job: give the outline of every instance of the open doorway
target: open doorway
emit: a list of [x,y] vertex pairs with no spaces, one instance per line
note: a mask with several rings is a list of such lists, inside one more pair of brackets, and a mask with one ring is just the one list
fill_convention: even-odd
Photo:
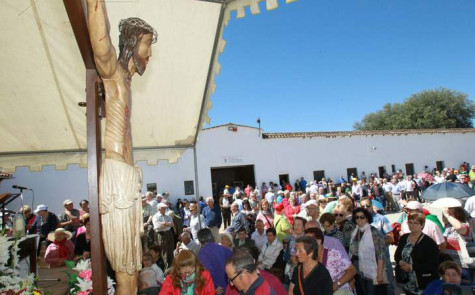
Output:
[[243,190],[249,184],[255,188],[255,182],[254,165],[243,165],[245,166],[221,167],[211,168],[211,176],[213,192],[213,196],[216,200],[223,191],[226,184],[232,186],[230,187],[239,186]]
[[382,178],[383,178],[386,173],[386,167],[384,166],[379,166],[378,169],[379,177]]
[[280,184],[283,189],[285,185],[287,183],[289,183],[289,175],[287,174],[280,174],[279,177],[279,184]]
[[347,168],[347,172],[348,182],[350,183],[354,180],[351,178],[358,178],[357,173],[357,168]]
[[406,175],[411,175],[411,176],[413,175],[415,170],[414,169],[414,164],[412,163],[406,163],[405,165],[406,171]]
[[314,179],[315,180],[317,181],[321,181],[323,177],[324,179],[325,177],[325,171],[323,170],[316,170],[318,171],[313,171]]

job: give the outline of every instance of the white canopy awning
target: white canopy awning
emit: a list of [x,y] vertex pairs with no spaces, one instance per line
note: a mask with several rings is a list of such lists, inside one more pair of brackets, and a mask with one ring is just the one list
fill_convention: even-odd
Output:
[[[40,170],[45,165],[54,165],[59,169],[65,169],[68,164],[86,165],[86,124],[85,109],[77,104],[85,101],[85,84],[86,70],[62,0],[37,1],[31,0],[0,0],[0,15],[4,28],[0,54],[2,65],[0,80],[0,168],[4,171],[14,171],[17,166],[28,166],[33,170]],[[207,113],[211,105],[210,96],[215,90],[214,77],[219,71],[218,55],[223,51],[225,43],[221,36],[233,10],[237,10],[237,17],[244,17],[245,6],[249,6],[251,13],[259,13],[259,2],[266,2],[266,9],[277,8],[277,0],[110,0],[106,0],[111,26],[111,35],[114,45],[118,43],[118,24],[121,19],[134,16],[144,19],[158,31],[158,42],[153,46],[151,58],[143,77],[134,76],[132,84],[133,98],[132,129],[135,161],[146,160],[152,165],[162,158],[174,163],[186,147],[194,146],[199,128],[209,121]]]

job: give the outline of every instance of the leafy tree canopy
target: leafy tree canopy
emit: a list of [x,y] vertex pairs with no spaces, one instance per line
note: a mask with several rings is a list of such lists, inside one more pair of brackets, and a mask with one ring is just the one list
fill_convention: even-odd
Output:
[[352,127],[356,130],[380,130],[403,129],[421,129],[444,128],[472,128],[475,117],[475,103],[469,99],[467,94],[443,88],[432,90],[427,90],[414,94],[402,103],[388,103],[382,107],[384,108],[376,112],[367,114],[360,122],[356,122]]

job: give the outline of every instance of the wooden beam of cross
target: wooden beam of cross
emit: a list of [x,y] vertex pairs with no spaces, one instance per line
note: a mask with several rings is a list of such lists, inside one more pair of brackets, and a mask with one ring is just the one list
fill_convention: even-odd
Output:
[[94,275],[92,279],[94,294],[107,294],[107,280],[106,261],[103,242],[102,241],[102,228],[99,210],[99,181],[101,161],[101,134],[99,110],[103,106],[102,101],[99,97],[99,90],[101,82],[96,70],[89,34],[86,15],[82,0],[63,0],[83,61],[86,69],[86,91],[87,139],[88,179],[90,211],[91,233],[91,264]]

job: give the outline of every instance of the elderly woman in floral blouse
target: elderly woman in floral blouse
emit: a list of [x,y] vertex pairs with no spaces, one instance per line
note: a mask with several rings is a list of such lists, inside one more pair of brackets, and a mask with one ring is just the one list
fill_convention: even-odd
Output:
[[317,228],[313,228],[310,230],[306,230],[306,235],[316,239],[318,246],[318,261],[326,267],[332,278],[334,295],[352,295],[353,293],[349,284],[356,274],[356,270],[347,256],[344,256],[340,251],[330,248],[326,248],[324,245],[324,240],[325,238],[323,232]]

